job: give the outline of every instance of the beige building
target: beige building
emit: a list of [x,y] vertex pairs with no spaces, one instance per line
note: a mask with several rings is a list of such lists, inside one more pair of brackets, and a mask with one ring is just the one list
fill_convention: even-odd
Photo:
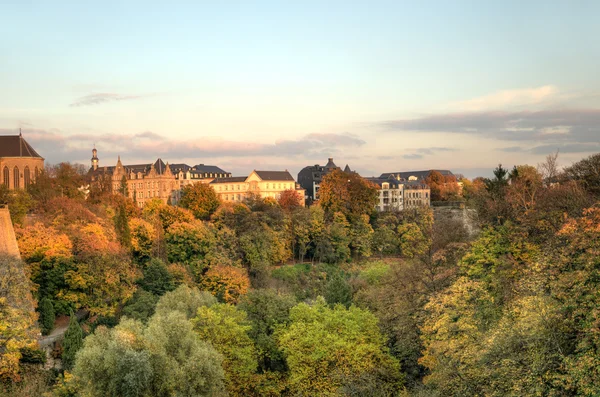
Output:
[[245,177],[216,178],[209,183],[214,189],[219,197],[224,202],[240,202],[252,194],[256,194],[263,198],[268,198],[278,199],[283,191],[288,190],[294,190],[298,192],[301,198],[301,205],[304,206],[305,191],[296,183],[294,179],[288,171],[258,171],[254,170],[249,176]]
[[25,189],[34,182],[36,177],[44,168],[44,160],[25,140],[21,134],[12,136],[0,136],[0,157],[1,183],[11,189]]
[[166,203],[176,204],[179,200],[181,195],[181,190],[184,186],[196,183],[207,183],[218,177],[226,179],[232,175],[214,166],[206,166],[202,165],[191,167],[185,164],[178,164],[170,165],[159,158],[153,163],[129,165],[123,165],[119,156],[116,166],[100,167],[95,147],[92,151],[93,155],[91,160],[92,164],[89,174],[93,183],[108,184],[114,193],[122,192],[122,185],[125,181],[128,196],[137,203],[141,209],[147,201],[157,198]]
[[378,187],[379,200],[375,208],[379,211],[400,211],[404,209],[404,184],[392,178],[388,179],[374,178],[365,178],[374,184]]
[[405,181],[401,182],[404,186],[404,209],[409,209],[430,206],[431,201],[430,192],[430,188],[424,181],[420,180],[418,181]]

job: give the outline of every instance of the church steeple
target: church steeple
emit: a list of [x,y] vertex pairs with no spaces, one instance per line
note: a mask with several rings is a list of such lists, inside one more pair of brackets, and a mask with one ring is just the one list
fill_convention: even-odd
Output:
[[92,151],[93,156],[92,156],[91,160],[92,168],[93,170],[97,170],[98,166],[99,160],[97,156],[97,151],[94,143],[94,147]]

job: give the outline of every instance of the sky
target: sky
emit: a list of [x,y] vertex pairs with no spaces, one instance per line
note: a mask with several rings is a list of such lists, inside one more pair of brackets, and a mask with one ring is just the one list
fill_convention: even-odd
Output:
[[347,164],[363,176],[422,169],[449,169],[468,177],[487,176],[496,165],[537,164],[549,153],[559,150],[559,162],[563,167],[600,150],[600,1],[352,1],[323,0],[317,1],[58,1],[0,0],[0,134],[15,134],[19,131],[50,164],[66,161],[89,164],[94,144],[102,165],[114,165],[119,154],[124,163],[152,162],[158,157],[171,163],[214,164],[238,176],[254,170],[289,170],[295,175],[305,165],[325,164],[330,156],[341,168]]

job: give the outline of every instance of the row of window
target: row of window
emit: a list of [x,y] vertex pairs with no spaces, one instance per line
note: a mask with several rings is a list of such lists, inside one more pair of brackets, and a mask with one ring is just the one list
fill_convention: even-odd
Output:
[[[239,185],[235,185],[231,184],[233,185],[219,185],[218,190],[221,191],[227,191],[231,190],[232,191],[247,190],[247,185],[245,184]],[[266,186],[266,190],[273,189],[279,189],[277,190],[286,189],[290,189],[294,188],[294,184],[282,183],[274,184],[267,183]],[[240,188],[241,185],[241,190]]]
[[[13,188],[16,189],[20,188],[21,178],[19,169],[16,165],[13,169]],[[30,169],[27,165],[24,170],[23,177],[24,186],[27,187],[31,184],[31,176]],[[3,183],[6,187],[10,187],[10,170],[6,165],[3,170]],[[38,169],[39,168],[35,167],[35,172],[36,178],[39,173]]]

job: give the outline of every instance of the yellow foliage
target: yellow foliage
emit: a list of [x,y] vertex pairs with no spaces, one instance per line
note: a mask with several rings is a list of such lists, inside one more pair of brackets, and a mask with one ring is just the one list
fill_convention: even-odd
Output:
[[204,275],[200,284],[201,288],[210,292],[215,296],[220,298],[229,303],[238,303],[240,297],[246,294],[250,286],[250,282],[247,273],[244,269],[231,266],[214,266]]

